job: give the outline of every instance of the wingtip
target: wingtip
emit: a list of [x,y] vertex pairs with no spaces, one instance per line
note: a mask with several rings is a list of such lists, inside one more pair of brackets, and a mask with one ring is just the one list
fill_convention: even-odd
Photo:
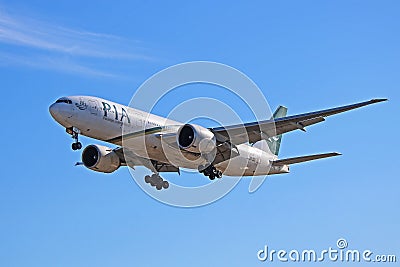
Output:
[[335,156],[341,156],[342,154],[343,153],[336,152],[331,153]]
[[371,99],[372,104],[373,103],[375,103],[387,101],[389,100],[386,98],[379,98],[377,99]]

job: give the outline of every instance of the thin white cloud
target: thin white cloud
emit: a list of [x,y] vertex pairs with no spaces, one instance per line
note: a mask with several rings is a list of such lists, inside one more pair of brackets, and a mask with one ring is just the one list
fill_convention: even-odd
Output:
[[43,56],[30,55],[28,56],[16,54],[4,53],[0,52],[0,66],[4,67],[15,66],[26,66],[34,68],[54,71],[89,76],[94,76],[110,78],[125,78],[125,77],[109,72],[103,71],[79,64],[73,61],[66,59],[48,56],[42,55]]
[[[123,60],[127,61],[138,60],[151,60],[151,58],[142,53],[138,53],[139,48],[137,42],[113,35],[73,29],[27,17],[12,15],[5,12],[0,7],[0,43],[11,49],[1,49],[4,51],[0,55],[3,61],[6,60],[13,64],[27,65],[33,67],[42,67],[46,68],[46,64],[51,64],[53,70],[57,62],[58,70],[72,70],[83,74],[105,76],[115,76],[103,71],[99,71],[85,65],[84,61],[92,59],[99,60],[115,60],[119,61]],[[24,56],[19,55],[19,49],[24,50]],[[68,56],[68,60],[64,59]]]

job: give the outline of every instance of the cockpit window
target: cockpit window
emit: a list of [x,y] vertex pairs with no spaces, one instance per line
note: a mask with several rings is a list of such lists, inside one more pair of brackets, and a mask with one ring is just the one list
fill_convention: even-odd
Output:
[[72,104],[72,101],[69,99],[65,98],[61,98],[57,100],[56,103],[63,103]]

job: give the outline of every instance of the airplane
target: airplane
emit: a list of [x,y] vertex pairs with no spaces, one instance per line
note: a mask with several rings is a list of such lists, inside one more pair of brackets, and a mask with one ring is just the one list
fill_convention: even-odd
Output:
[[178,122],[97,97],[89,96],[69,96],[59,98],[49,108],[50,115],[73,137],[72,150],[80,150],[83,146],[79,141],[79,134],[118,146],[113,148],[101,145],[93,144],[86,146],[82,153],[82,165],[91,170],[104,173],[112,173],[122,166],[136,167],[143,166],[151,170],[153,174],[144,176],[145,182],[159,190],[169,188],[169,183],[160,176],[160,172],[175,172],[180,174],[180,168],[195,169],[212,180],[225,176],[256,176],[289,173],[289,165],[341,155],[336,152],[310,155],[283,159],[278,159],[282,135],[288,132],[296,130],[306,131],[305,127],[322,122],[329,116],[387,100],[388,99],[374,99],[354,104],[297,115],[287,116],[287,107],[279,106],[270,119],[261,121],[212,128],[208,128],[195,124]]

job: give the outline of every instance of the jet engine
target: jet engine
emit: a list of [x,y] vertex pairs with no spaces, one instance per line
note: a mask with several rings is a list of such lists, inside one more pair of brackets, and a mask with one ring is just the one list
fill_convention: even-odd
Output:
[[178,129],[177,142],[181,149],[195,153],[210,153],[215,149],[216,145],[216,139],[213,133],[209,130],[201,126],[193,124],[186,124],[182,126]]
[[83,150],[82,155],[82,161],[85,167],[98,172],[109,173],[116,171],[121,165],[120,159],[116,153],[110,148],[105,146],[99,145],[89,145]]

